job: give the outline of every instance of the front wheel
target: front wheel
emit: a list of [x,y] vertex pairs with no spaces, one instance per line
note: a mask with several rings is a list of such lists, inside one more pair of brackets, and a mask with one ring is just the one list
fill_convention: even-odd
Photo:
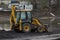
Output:
[[40,27],[38,27],[37,30],[39,32],[48,32],[46,28]]
[[43,32],[43,29],[40,27],[38,27],[37,30],[39,32]]

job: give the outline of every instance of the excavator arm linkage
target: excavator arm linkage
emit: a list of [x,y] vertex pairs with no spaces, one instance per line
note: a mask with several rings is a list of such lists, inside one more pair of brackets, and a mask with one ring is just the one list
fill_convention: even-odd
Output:
[[41,21],[35,18],[31,19],[33,20],[32,23],[33,24],[38,26],[38,29],[40,27],[43,31],[47,31],[46,25],[45,27],[41,22],[39,22]]

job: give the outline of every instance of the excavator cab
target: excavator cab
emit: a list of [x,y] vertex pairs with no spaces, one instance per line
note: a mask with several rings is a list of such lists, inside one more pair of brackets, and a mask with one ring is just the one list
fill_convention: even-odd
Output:
[[31,12],[27,11],[18,11],[15,13],[16,17],[16,21],[19,22],[19,20],[22,20],[22,22],[30,22],[31,24],[31,17],[32,19]]
[[15,29],[25,32],[30,32],[31,28],[32,19],[31,10],[17,10],[15,6],[13,5],[11,9],[12,9],[11,15],[10,18],[10,26],[11,30],[17,30]]

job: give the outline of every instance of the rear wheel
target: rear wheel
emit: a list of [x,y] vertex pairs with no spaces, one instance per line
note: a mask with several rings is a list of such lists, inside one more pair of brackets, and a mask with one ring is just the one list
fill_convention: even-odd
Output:
[[23,32],[31,32],[31,25],[28,23],[24,23],[23,26]]

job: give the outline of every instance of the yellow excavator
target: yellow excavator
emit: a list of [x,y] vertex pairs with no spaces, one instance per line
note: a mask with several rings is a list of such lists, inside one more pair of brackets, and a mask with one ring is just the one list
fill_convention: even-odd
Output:
[[18,30],[24,32],[30,32],[34,30],[34,31],[41,32],[47,32],[47,28],[42,24],[41,24],[40,20],[36,19],[38,18],[33,18],[32,15],[31,11],[32,12],[31,10],[17,10],[15,5],[12,5],[11,11],[12,10],[10,18],[10,26],[11,30]]

